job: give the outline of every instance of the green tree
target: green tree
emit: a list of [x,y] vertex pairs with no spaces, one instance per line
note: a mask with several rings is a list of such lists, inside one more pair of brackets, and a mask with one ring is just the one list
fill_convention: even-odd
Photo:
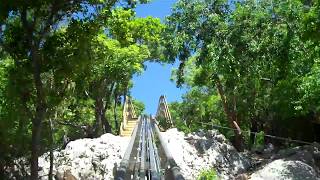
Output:
[[[1,108],[8,108],[8,114],[3,112],[1,118],[10,121],[19,122],[18,126],[25,128],[29,121],[32,125],[31,166],[31,179],[37,179],[38,173],[38,158],[40,151],[40,145],[43,126],[49,120],[60,115],[64,117],[75,117],[81,115],[81,111],[92,105],[90,99],[94,99],[96,119],[96,125],[102,119],[101,98],[108,93],[115,80],[119,84],[128,84],[132,74],[142,69],[142,59],[149,57],[149,50],[140,41],[144,40],[148,44],[156,43],[155,35],[144,39],[143,32],[149,32],[149,22],[156,22],[150,26],[160,25],[160,21],[150,18],[146,21],[139,19],[137,23],[132,23],[139,28],[143,27],[148,29],[135,32],[141,35],[136,35],[137,41],[126,44],[121,44],[112,33],[108,35],[107,31],[113,28],[110,23],[110,18],[115,20],[114,14],[117,10],[111,11],[118,1],[97,1],[93,0],[69,1],[54,0],[44,2],[40,1],[20,2],[5,1],[0,4],[0,36],[1,60],[3,53],[12,59],[13,64],[10,68],[6,65],[2,68],[4,81],[1,86],[4,91]],[[123,1],[123,6],[127,9],[133,8],[138,1]],[[81,101],[84,108],[74,107]],[[16,129],[15,123],[10,124],[10,130]],[[10,91],[10,86],[17,89],[17,91]],[[18,105],[19,109],[14,110],[14,106],[8,105]],[[130,18],[134,17],[134,12],[127,10],[132,13]],[[89,72],[89,74],[83,76],[83,72]],[[58,108],[62,104],[66,109]],[[146,23],[139,27],[139,23]],[[83,98],[89,94],[90,98]],[[50,125],[49,132],[53,131]],[[103,77],[107,73],[108,78]],[[9,81],[10,77],[15,81]],[[105,82],[111,78],[111,82]],[[115,64],[120,62],[119,67]],[[15,120],[16,115],[20,118]],[[126,66],[120,68],[121,64]],[[9,133],[16,133],[15,130]],[[89,82],[79,82],[86,80]],[[20,111],[22,107],[24,111]],[[120,14],[126,11],[119,12]],[[19,112],[19,114],[12,113]]]
[[[90,62],[95,62],[87,65],[81,74],[78,87],[89,93],[87,95],[95,101],[95,113],[96,119],[95,130],[95,135],[101,135],[102,131],[107,132],[111,132],[111,127],[105,115],[107,110],[111,108],[112,98],[115,98],[120,95],[126,95],[130,87],[131,83],[130,81],[133,75],[143,72],[143,63],[150,58],[156,58],[158,54],[152,54],[152,52],[157,52],[155,44],[158,44],[160,40],[160,33],[162,32],[163,26],[159,19],[149,17],[147,18],[135,18],[134,12],[130,10],[125,10],[120,8],[112,11],[111,17],[109,19],[106,23],[107,24],[97,35],[92,38],[88,47],[87,51],[92,52],[88,55]],[[82,84],[84,79],[85,79],[86,84]],[[108,30],[108,34],[104,32]]]
[[[166,56],[172,60],[178,58],[181,63],[177,75],[177,81],[178,85],[192,80],[191,87],[203,86],[209,89],[216,89],[226,117],[231,128],[237,129],[235,122],[243,128],[256,131],[260,123],[266,127],[271,126],[274,131],[282,125],[289,124],[288,120],[300,117],[302,112],[297,105],[302,97],[298,87],[302,82],[304,76],[310,72],[319,54],[317,48],[317,42],[305,38],[305,17],[314,17],[317,3],[313,3],[306,12],[305,5],[300,1],[272,1],[266,0],[257,2],[253,1],[233,2],[222,0],[188,2],[184,0],[179,0],[175,6],[172,13],[167,19],[166,48]],[[235,145],[239,150],[243,149],[244,139],[236,129],[235,134]],[[188,77],[189,67],[187,61],[193,59],[196,70],[194,75]],[[289,128],[285,133],[289,134],[294,132],[293,128]],[[309,18],[312,22],[315,18]],[[212,95],[216,92],[211,90]]]
[[133,105],[135,109],[136,114],[137,116],[142,115],[143,115],[145,108],[145,104],[142,102],[138,100],[134,99],[133,101]]

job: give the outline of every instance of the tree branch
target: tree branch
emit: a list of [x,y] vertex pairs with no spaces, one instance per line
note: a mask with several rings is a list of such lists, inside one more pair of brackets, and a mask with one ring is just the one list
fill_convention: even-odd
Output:
[[68,122],[56,121],[57,124],[62,125],[70,126],[76,128],[84,130],[86,130],[87,126],[85,125],[79,125]]

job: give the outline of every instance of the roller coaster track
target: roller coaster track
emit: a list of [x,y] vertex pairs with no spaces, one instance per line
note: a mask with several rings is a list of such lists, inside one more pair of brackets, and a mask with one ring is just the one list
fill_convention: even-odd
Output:
[[[166,143],[161,135],[156,119],[148,116],[140,116],[132,132],[130,141],[122,160],[119,165],[115,167],[115,180],[146,180],[184,180],[179,168],[176,163],[169,150]],[[165,97],[160,96],[159,106],[164,106],[165,109],[163,111],[163,107],[158,107],[158,111],[162,108],[162,112],[166,112],[166,116],[171,118],[165,101],[161,100]]]

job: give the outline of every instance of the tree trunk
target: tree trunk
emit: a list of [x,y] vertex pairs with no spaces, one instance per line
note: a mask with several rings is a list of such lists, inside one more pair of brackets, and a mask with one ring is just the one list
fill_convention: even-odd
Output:
[[5,163],[1,158],[0,161],[0,179],[5,179],[6,178],[5,173]]
[[22,24],[26,32],[25,36],[28,43],[28,47],[30,48],[30,59],[32,63],[32,68],[33,79],[35,87],[36,92],[35,103],[35,107],[36,109],[34,117],[32,120],[32,132],[31,155],[31,168],[30,166],[31,174],[31,180],[38,180],[38,159],[40,148],[41,132],[41,128],[44,117],[45,119],[46,105],[43,84],[41,78],[41,68],[40,61],[41,57],[40,57],[38,49],[41,40],[35,42],[34,33],[34,26],[35,22],[29,23],[27,19],[27,9],[28,8],[24,7],[21,12],[21,16]]
[[104,128],[106,133],[110,133],[112,132],[111,127],[109,123],[105,117],[105,107],[103,105],[103,101],[101,97],[97,97],[95,101],[95,116],[96,120],[95,129],[95,135],[96,137],[102,134]]
[[116,133],[118,134],[120,129],[119,128],[119,124],[117,118],[117,110],[116,112],[117,104],[117,95],[115,92],[114,101],[114,105],[113,112],[114,116],[115,128],[117,132]]
[[34,26],[35,22],[29,23],[27,19],[27,8],[23,7],[21,14],[21,18],[22,24],[26,32],[25,37],[28,43],[28,47],[30,48],[30,59],[32,63],[32,68],[33,79],[35,87],[36,92],[35,107],[36,109],[34,117],[32,120],[32,132],[31,155],[31,168],[30,166],[31,174],[31,179],[36,180],[38,179],[38,159],[40,148],[41,128],[44,117],[45,119],[46,105],[43,84],[41,80],[41,72],[40,57],[38,49],[41,40],[35,42],[34,33]]
[[107,97],[107,100],[103,108],[102,113],[102,120],[103,128],[105,133],[111,133],[112,131],[111,125],[109,123],[106,117],[106,112],[108,108],[110,103],[109,99],[111,98]]
[[103,121],[102,121],[104,125],[104,129],[106,133],[111,133],[112,131],[112,129],[105,115],[107,110],[111,107],[112,95],[114,94],[115,88],[116,83],[114,82],[112,83],[111,83],[110,87],[106,92],[105,96],[106,100],[104,105],[103,114]]
[[40,148],[41,129],[42,126],[43,112],[39,111],[38,113],[37,111],[36,117],[33,122],[32,125],[32,137],[31,156],[31,179],[35,180],[38,179],[38,160]]
[[36,46],[32,46],[31,53],[32,60],[33,66],[33,75],[36,92],[36,108],[35,117],[32,122],[32,136],[31,157],[31,179],[35,180],[38,179],[38,158],[40,149],[41,131],[42,124],[44,117],[45,119],[46,105],[44,95],[43,84],[41,80],[40,61],[39,63],[40,59],[38,52],[35,47]]
[[253,132],[257,132],[258,130],[258,125],[256,120],[254,116],[251,120],[251,124],[250,131],[251,132],[250,135],[249,145],[250,149],[252,148],[255,142],[256,134],[252,133]]
[[49,170],[48,179],[51,180],[53,179],[53,161],[54,157],[53,150],[53,145],[54,141],[53,138],[53,126],[51,118],[49,120],[49,137],[50,153],[50,166]]
[[104,129],[106,133],[112,133],[112,128],[110,124],[106,118],[105,113],[105,112],[104,110],[102,116],[102,120],[104,127]]
[[96,121],[95,122],[95,126],[94,131],[95,137],[97,137],[102,134],[102,115],[103,103],[101,98],[97,97],[95,101],[95,117]]
[[234,132],[235,136],[235,140],[234,144],[235,148],[239,151],[243,151],[244,149],[244,141],[243,137],[235,124],[236,124],[237,120],[234,110],[232,111],[229,110],[229,106],[225,96],[225,93],[219,77],[217,76],[219,75],[214,75],[214,80],[219,94],[223,105],[224,111],[229,122],[231,128],[235,129]]

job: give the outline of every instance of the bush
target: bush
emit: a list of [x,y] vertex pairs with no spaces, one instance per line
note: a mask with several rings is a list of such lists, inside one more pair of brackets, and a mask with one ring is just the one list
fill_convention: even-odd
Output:
[[168,123],[166,118],[159,116],[161,117],[157,117],[157,120],[159,124],[160,129],[164,131],[170,128],[171,126],[172,125]]
[[264,141],[264,137],[265,135],[263,131],[262,131],[258,133],[257,132],[255,139],[255,143],[254,144],[255,148],[260,148],[264,146],[265,142]]
[[198,179],[199,180],[218,180],[219,178],[215,169],[209,169],[207,170],[203,170],[201,171],[199,176]]

